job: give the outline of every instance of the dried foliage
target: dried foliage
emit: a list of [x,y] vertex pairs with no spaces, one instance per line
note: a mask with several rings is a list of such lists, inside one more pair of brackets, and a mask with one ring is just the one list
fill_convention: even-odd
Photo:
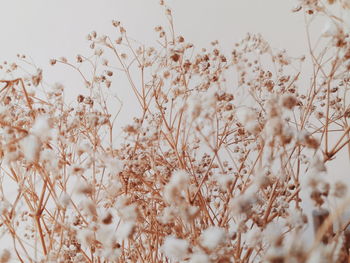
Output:
[[[303,1],[293,10],[305,13],[307,28],[315,17],[324,15],[330,23],[320,37],[317,48],[310,43],[310,57],[313,71],[309,85],[302,85],[300,78],[305,57],[292,58],[284,50],[276,51],[258,34],[249,34],[235,45],[230,55],[222,54],[218,41],[213,41],[210,48],[199,50],[175,33],[171,11],[162,3],[171,28],[167,31],[161,25],[155,28],[159,38],[157,47],[147,47],[129,38],[126,30],[118,20],[111,23],[118,33],[114,38],[92,32],[87,36],[94,54],[88,57],[79,54],[74,62],[63,58],[50,60],[51,65],[63,64],[76,70],[87,86],[75,102],[68,105],[64,98],[64,87],[60,85],[44,89],[42,69],[28,76],[1,81],[0,120],[1,167],[0,222],[3,239],[11,237],[11,247],[0,251],[0,262],[124,262],[220,262],[349,262],[349,222],[339,221],[349,202],[346,184],[327,180],[327,165],[341,152],[350,151],[349,121],[350,109],[348,102],[350,55],[350,42],[348,24],[328,11],[328,4],[348,7],[348,1]],[[120,75],[126,76],[141,113],[124,127],[125,141],[119,145],[114,141],[119,99],[114,94],[114,80]],[[311,244],[304,244],[301,236],[310,226],[316,230]],[[21,72],[19,65],[5,63],[1,68],[11,74]],[[304,200],[314,200],[313,207],[304,208]],[[17,190],[13,196],[5,194],[10,186]],[[331,198],[336,198],[341,205],[333,208]],[[83,73],[86,66],[92,74]],[[308,219],[307,210],[314,210]],[[19,55],[19,60],[25,61],[26,57]]]

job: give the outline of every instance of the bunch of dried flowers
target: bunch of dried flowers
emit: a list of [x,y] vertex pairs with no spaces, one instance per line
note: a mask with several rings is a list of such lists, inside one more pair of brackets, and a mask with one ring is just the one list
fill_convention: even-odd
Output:
[[[346,5],[347,1],[314,1],[301,1],[294,11],[305,12],[310,20],[320,14],[328,16],[330,23],[320,37],[328,39],[321,51],[310,47],[313,75],[307,88],[301,86],[299,79],[305,57],[293,58],[284,50],[274,50],[260,34],[249,34],[236,44],[230,55],[222,54],[219,41],[213,41],[210,48],[200,50],[175,33],[171,10],[162,3],[170,26],[168,31],[161,26],[154,28],[159,35],[159,47],[147,47],[129,38],[126,30],[119,21],[111,21],[118,33],[115,39],[92,31],[87,37],[94,54],[88,57],[79,54],[74,62],[64,58],[50,60],[51,65],[63,64],[75,69],[84,81],[84,94],[78,95],[74,103],[66,104],[64,87],[58,84],[50,88],[37,89],[44,86],[42,70],[14,79],[2,80],[0,107],[1,180],[0,187],[0,232],[12,240],[12,247],[0,251],[0,263],[15,260],[22,262],[186,262],[190,263],[233,262],[349,262],[349,236],[348,223],[339,220],[349,202],[346,183],[326,180],[327,164],[346,148],[350,153],[349,125],[350,109],[348,104],[350,47],[349,32],[346,24],[327,10],[329,4]],[[120,102],[113,92],[115,76],[121,73],[126,76],[141,113],[123,128],[124,138],[120,145],[115,142],[116,119],[120,109],[112,105]],[[300,237],[312,224],[316,233],[311,245],[305,245]],[[4,63],[1,67],[5,72],[16,74],[21,70],[17,64]],[[342,206],[332,208],[332,197],[341,200]],[[8,187],[16,187],[15,195],[7,195]],[[313,200],[313,208],[304,206],[304,200]],[[85,74],[82,66],[91,67],[92,74]],[[311,219],[306,211],[313,210]],[[25,56],[19,55],[19,60],[26,60]]]

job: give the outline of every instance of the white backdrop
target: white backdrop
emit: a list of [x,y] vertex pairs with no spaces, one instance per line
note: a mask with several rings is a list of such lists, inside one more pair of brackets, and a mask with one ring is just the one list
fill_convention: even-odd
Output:
[[[110,20],[115,19],[122,21],[128,31],[129,35],[145,43],[153,43],[156,37],[153,29],[156,25],[164,23],[164,18],[162,10],[158,4],[158,0],[62,0],[58,1],[50,0],[5,0],[0,3],[1,12],[0,21],[0,40],[1,44],[0,61],[13,58],[18,52],[30,55],[40,67],[44,67],[47,63],[48,58],[64,55],[70,57],[87,49],[86,35],[93,30],[103,33],[111,33],[113,29],[110,25]],[[212,40],[217,39],[221,41],[223,48],[229,49],[233,43],[247,32],[259,32],[277,48],[287,48],[292,55],[303,52],[305,44],[305,36],[303,16],[289,12],[293,5],[291,1],[269,0],[264,1],[258,0],[189,0],[169,0],[168,4],[172,7],[175,19],[176,30],[185,36],[185,38],[201,47],[206,45]]]
[[[85,36],[93,30],[105,34],[113,34],[112,19],[120,20],[128,31],[128,35],[146,44],[155,43],[157,36],[154,31],[154,27],[165,22],[162,9],[158,4],[158,0],[28,0],[2,0],[0,4],[1,13],[0,18],[0,62],[5,60],[14,61],[17,53],[23,53],[31,57],[36,65],[44,70],[46,81],[50,83],[60,82],[70,89],[79,89],[78,75],[69,69],[62,67],[51,67],[48,62],[50,58],[64,56],[70,59],[75,58],[76,54],[90,54],[90,50]],[[285,48],[293,56],[298,56],[307,53],[307,48],[304,19],[303,14],[296,14],[289,12],[293,6],[293,1],[269,0],[169,0],[168,4],[173,10],[176,31],[198,47],[208,46],[211,40],[220,40],[222,49],[229,51],[234,43],[247,32],[260,33],[276,48]],[[332,178],[341,177],[346,179],[349,175],[349,160],[345,150],[343,155],[335,162],[328,167]],[[127,120],[128,113],[120,122],[125,125]],[[124,112],[129,111],[125,105]]]

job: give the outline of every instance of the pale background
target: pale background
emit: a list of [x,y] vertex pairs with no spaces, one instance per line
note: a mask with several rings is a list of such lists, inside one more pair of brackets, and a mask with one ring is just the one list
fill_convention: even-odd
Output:
[[[111,33],[110,20],[115,19],[122,21],[130,35],[146,43],[151,42],[156,38],[152,28],[165,20],[157,0],[62,0],[58,1],[50,0],[12,0],[1,2],[0,26],[1,30],[0,40],[2,44],[1,55],[2,59],[12,57],[18,52],[30,54],[38,64],[45,64],[48,57],[81,53],[86,46],[85,38],[86,34],[93,30],[107,33]],[[288,48],[291,53],[299,54],[303,49],[305,42],[299,40],[304,39],[304,23],[302,15],[290,13],[290,9],[294,6],[292,1],[268,0],[264,1],[258,0],[189,0],[168,0],[169,5],[173,8],[177,31],[200,46],[207,45],[212,39],[219,39],[227,48],[247,32],[261,32],[276,47]]]
[[[85,36],[94,30],[101,34],[116,35],[111,24],[112,18],[121,21],[128,32],[128,36],[147,44],[156,45],[157,35],[154,31],[154,27],[160,24],[166,25],[163,8],[159,5],[159,0],[33,0],[1,1],[0,32],[0,63],[4,60],[15,61],[17,53],[25,54],[32,59],[36,66],[43,69],[45,80],[50,84],[57,82],[64,84],[69,94],[73,90],[77,93],[83,89],[83,84],[77,73],[70,68],[61,65],[53,67],[49,66],[49,59],[63,56],[74,61],[77,54],[87,55],[92,54]],[[295,14],[290,11],[294,4],[294,0],[180,0],[168,0],[168,4],[173,10],[176,31],[184,36],[186,40],[193,43],[199,48],[208,46],[212,40],[219,40],[222,48],[228,55],[234,44],[248,32],[261,33],[271,44],[275,48],[286,48],[291,56],[299,56],[307,51],[306,46],[304,15],[300,14]],[[113,87],[124,102],[129,103],[131,93],[126,84]],[[131,110],[124,107],[119,117],[118,121],[125,124],[130,115],[123,115]]]
[[[54,76],[57,81],[67,81],[67,78],[54,74],[50,68],[46,69],[49,58],[63,56],[74,58],[77,53],[88,53],[88,43],[84,37],[93,30],[106,34],[113,34],[113,28],[110,23],[112,19],[120,20],[128,30],[128,34],[146,44],[154,44],[157,37],[153,29],[156,25],[164,24],[164,17],[162,9],[158,4],[158,0],[62,0],[58,1],[50,0],[8,0],[1,1],[0,32],[1,49],[0,54],[0,61],[7,59],[12,61],[17,53],[23,53],[32,57],[37,66],[42,67],[50,77]],[[264,1],[258,0],[175,0],[169,0],[168,4],[172,7],[175,20],[176,31],[184,35],[188,41],[195,43],[199,47],[207,46],[211,41],[216,39],[220,40],[222,48],[229,51],[234,42],[244,36],[246,32],[259,32],[277,48],[286,48],[293,56],[304,52],[306,44],[303,15],[290,13],[294,1],[268,0]]]
[[[157,38],[154,27],[165,23],[165,19],[162,9],[158,4],[158,0],[12,0],[3,0],[0,4],[1,13],[0,18],[0,62],[5,60],[14,61],[17,53],[23,53],[31,57],[36,65],[44,70],[45,80],[50,83],[60,82],[70,89],[79,89],[82,85],[76,73],[72,73],[71,69],[62,66],[51,67],[48,62],[50,58],[63,56],[73,60],[77,54],[90,54],[86,35],[94,30],[102,34],[113,34],[112,19],[120,20],[128,31],[128,35],[146,44],[154,44]],[[172,0],[167,1],[173,10],[176,31],[198,47],[208,46],[211,40],[220,40],[222,49],[229,51],[234,43],[244,36],[246,32],[260,33],[276,48],[284,48],[288,50],[289,54],[296,57],[307,53],[307,48],[304,18],[303,14],[295,14],[290,11],[293,7],[293,1],[271,0]],[[328,167],[331,172],[328,176],[341,177],[348,180],[349,172],[349,160],[345,152],[332,166]],[[125,126],[127,119],[122,113],[123,117],[118,121]],[[130,93],[129,89],[117,91],[123,98],[123,93]],[[123,110],[124,114],[128,110],[127,106]]]

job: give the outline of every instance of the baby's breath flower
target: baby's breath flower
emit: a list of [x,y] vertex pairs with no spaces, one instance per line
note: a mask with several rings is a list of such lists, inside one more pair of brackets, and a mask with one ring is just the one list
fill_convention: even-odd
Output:
[[198,253],[191,255],[191,257],[189,263],[211,263],[211,261],[209,257],[208,256],[208,255],[200,253]]
[[226,234],[226,230],[218,227],[209,227],[202,232],[201,237],[201,242],[202,246],[203,246],[210,250],[214,250],[224,242],[225,242]]
[[167,236],[164,241],[163,248],[163,250],[167,257],[171,258],[174,260],[181,260],[185,258],[188,252],[188,250],[189,246],[188,241],[176,238],[172,236]]

